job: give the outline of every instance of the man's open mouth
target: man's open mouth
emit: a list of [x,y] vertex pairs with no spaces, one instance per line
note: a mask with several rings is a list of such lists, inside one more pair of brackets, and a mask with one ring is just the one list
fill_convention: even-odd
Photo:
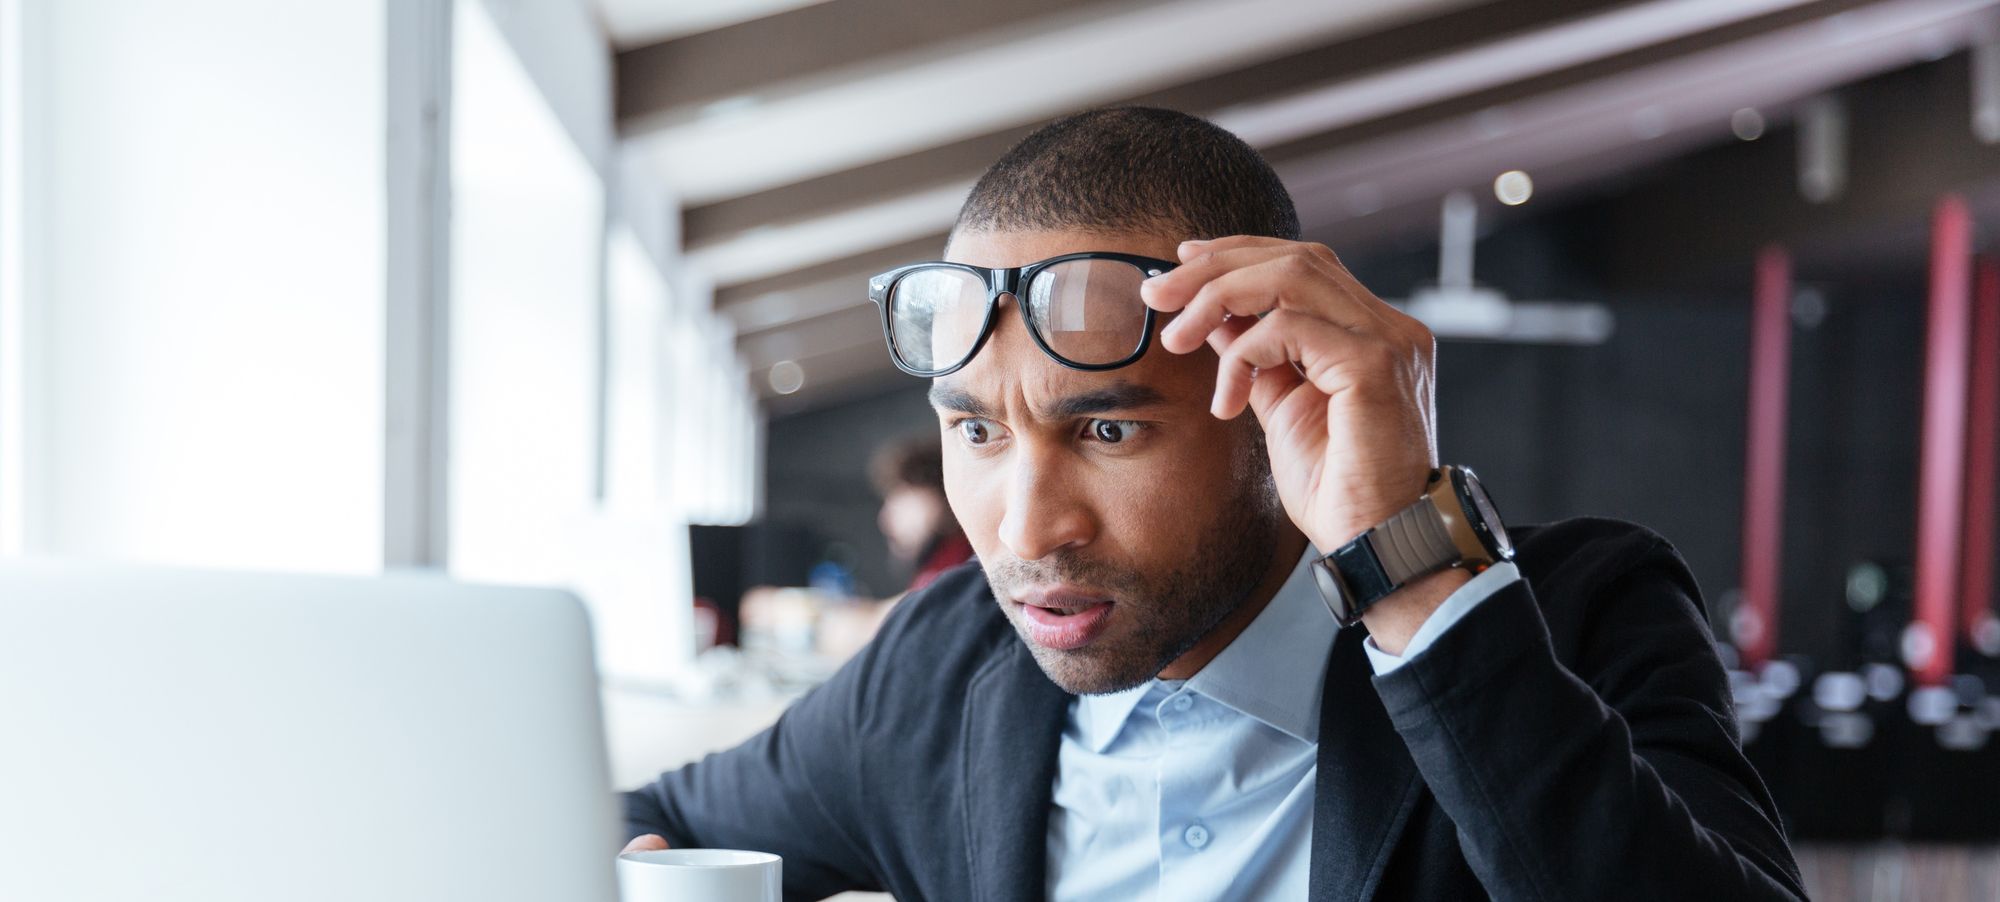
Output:
[[1103,632],[1114,604],[1110,599],[1082,593],[1067,587],[1035,588],[1020,594],[1013,602],[1020,606],[1028,639],[1034,644],[1059,650],[1071,650],[1087,644]]

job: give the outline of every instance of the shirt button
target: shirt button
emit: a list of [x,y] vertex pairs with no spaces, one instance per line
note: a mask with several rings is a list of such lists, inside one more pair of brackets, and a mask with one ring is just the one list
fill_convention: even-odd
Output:
[[1194,824],[1189,826],[1184,830],[1183,837],[1187,845],[1198,850],[1204,848],[1212,838],[1207,828],[1199,824]]
[[1172,702],[1172,706],[1175,711],[1184,712],[1190,709],[1193,704],[1193,699],[1191,695],[1184,695],[1177,696]]

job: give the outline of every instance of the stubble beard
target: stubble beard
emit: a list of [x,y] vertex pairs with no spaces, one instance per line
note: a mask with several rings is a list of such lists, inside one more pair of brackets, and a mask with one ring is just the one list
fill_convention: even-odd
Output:
[[[1237,489],[1201,542],[1182,556],[1182,565],[1162,573],[1148,573],[1062,551],[1032,562],[1011,557],[982,564],[996,599],[1040,668],[1062,689],[1075,695],[1115,693],[1144,683],[1185,654],[1246,602],[1270,567],[1283,511],[1277,500],[1260,431],[1247,461],[1240,462]],[[1068,582],[1112,595],[1115,614],[1126,622],[1120,630],[1072,651],[1047,648],[1032,642],[1010,599],[1017,587]]]

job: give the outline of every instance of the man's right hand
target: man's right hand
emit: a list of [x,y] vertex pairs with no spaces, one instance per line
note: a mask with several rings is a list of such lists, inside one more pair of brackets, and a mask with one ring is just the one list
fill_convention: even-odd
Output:
[[668,843],[660,835],[648,834],[639,836],[630,841],[621,853],[665,850],[669,848]]

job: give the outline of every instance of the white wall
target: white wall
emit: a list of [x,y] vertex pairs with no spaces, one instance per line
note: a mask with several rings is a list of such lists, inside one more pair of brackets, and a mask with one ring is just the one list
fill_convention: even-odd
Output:
[[25,439],[25,370],[23,356],[27,345],[22,334],[25,321],[23,258],[26,248],[23,232],[23,64],[24,46],[22,0],[0,0],[0,556],[17,555],[23,551],[25,524],[23,443]]
[[[666,270],[678,257],[675,209],[658,203],[665,194],[613,154],[594,158],[586,137],[595,132],[559,115],[567,98],[553,84],[589,93],[588,79],[536,77],[536,63],[563,55],[562,28],[523,31],[526,8],[490,0],[458,0],[452,128],[452,233],[449,572],[471,580],[566,584],[579,589],[592,609],[604,669],[625,679],[667,679],[693,652],[686,523],[741,521],[754,500],[754,404],[725,321],[710,309],[709,292],[671,289]],[[516,43],[526,32],[540,35],[530,47]],[[600,110],[609,117],[608,80]]]
[[590,0],[477,0],[488,18],[493,22],[584,158],[603,176],[608,178],[616,167],[613,67],[608,45]]
[[448,566],[454,575],[481,581],[553,584],[573,579],[572,533],[595,508],[603,186],[477,2],[459,2],[455,27],[451,159],[450,461]]
[[607,248],[608,279],[604,498],[582,563],[583,585],[594,598],[601,655],[608,669],[625,677],[670,677],[661,650],[667,649],[678,664],[693,650],[687,531],[662,465],[668,437],[663,414],[672,397],[666,353],[670,336],[667,316],[675,301],[653,259],[629,226],[614,227]]
[[25,6],[25,254],[26,419],[24,538],[29,549],[70,555],[234,567],[364,571],[379,567],[381,542],[383,106],[383,10],[378,4],[202,0],[168,4],[138,0],[30,1]]

